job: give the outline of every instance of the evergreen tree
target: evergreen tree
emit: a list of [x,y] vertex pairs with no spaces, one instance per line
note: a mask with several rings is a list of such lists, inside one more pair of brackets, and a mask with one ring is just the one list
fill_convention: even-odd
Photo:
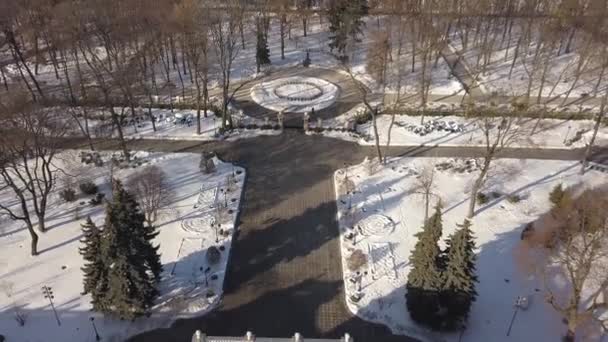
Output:
[[329,29],[331,33],[329,37],[330,41],[329,46],[331,50],[337,50],[339,56],[344,59],[346,58],[346,50],[349,38],[353,41],[357,43],[361,41],[360,37],[363,33],[363,28],[365,25],[363,18],[368,12],[369,8],[367,0],[334,0],[328,10],[328,16],[330,24]]
[[447,246],[446,253],[446,261],[444,275],[444,290],[442,296],[442,306],[446,308],[447,314],[443,321],[446,329],[459,329],[464,327],[467,318],[472,304],[475,300],[477,295],[475,288],[477,277],[475,273],[475,263],[476,259],[474,238],[471,229],[469,220],[465,220],[458,230],[452,234],[446,242]]
[[81,225],[83,233],[83,238],[81,241],[84,247],[79,248],[79,252],[83,257],[85,261],[85,265],[81,269],[84,274],[83,281],[84,289],[82,294],[91,294],[93,307],[97,310],[101,310],[101,305],[104,296],[107,290],[107,268],[102,258],[101,247],[102,244],[101,233],[97,226],[94,224],[90,217],[87,217],[86,221]]
[[267,65],[271,64],[270,57],[270,52],[268,46],[267,36],[265,32],[263,27],[262,20],[258,19],[257,22],[257,33],[256,56],[256,60],[257,72],[260,72],[260,67],[263,65]]
[[406,299],[407,308],[413,320],[422,324],[428,325],[434,328],[438,328],[440,323],[441,306],[440,305],[440,292],[443,288],[442,269],[442,255],[438,243],[442,233],[442,220],[441,205],[437,204],[435,212],[425,223],[422,231],[416,234],[418,240],[410,256],[409,260],[412,268],[408,276]]
[[107,266],[108,290],[103,299],[102,310],[106,313],[115,315],[123,319],[132,319],[147,312],[158,294],[156,284],[160,279],[162,268],[157,246],[153,246],[151,241],[157,234],[154,228],[145,224],[145,218],[133,196],[124,189],[120,181],[116,180],[113,183],[113,198],[106,208],[106,216],[102,238],[102,248],[103,259]]

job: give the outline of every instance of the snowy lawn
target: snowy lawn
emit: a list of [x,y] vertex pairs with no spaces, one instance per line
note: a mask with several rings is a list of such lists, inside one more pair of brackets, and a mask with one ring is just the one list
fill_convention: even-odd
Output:
[[[206,118],[201,111],[201,134],[197,134],[196,116],[197,110],[174,110],[153,108],[152,115],[157,119],[155,132],[150,121],[147,108],[136,108],[138,121],[132,121],[130,111],[126,115],[129,121],[122,129],[126,138],[143,139],[188,140],[204,141],[223,140],[232,140],[255,137],[262,135],[279,135],[282,130],[257,128],[247,129],[235,129],[223,135],[219,133],[221,127],[222,119],[216,116],[209,110]],[[102,138],[112,136],[117,137],[117,130],[111,131],[112,127],[109,113],[106,112],[104,121],[94,120],[89,121],[91,136]],[[252,118],[237,112],[233,117],[234,126],[245,126],[253,124],[259,127],[265,124],[264,121]],[[72,134],[81,135],[81,131],[75,126]]]
[[[465,59],[468,69],[472,75],[476,76],[482,90],[488,94],[495,92],[502,95],[519,96],[526,94],[529,86],[533,101],[540,95],[547,98],[557,97],[556,103],[561,103],[566,96],[573,100],[579,98],[584,94],[596,96],[596,92],[607,88],[606,79],[601,80],[599,71],[601,60],[600,55],[602,51],[593,51],[590,59],[582,61],[582,68],[579,64],[582,57],[578,51],[585,51],[584,41],[578,40],[574,43],[573,52],[565,53],[563,48],[559,56],[556,48],[541,52],[537,56],[538,42],[522,43],[518,52],[517,47],[518,40],[522,38],[522,25],[514,25],[509,37],[501,44],[497,40],[492,43],[492,50],[485,71],[482,63],[484,52],[482,46],[468,45],[467,50],[463,50],[461,35],[454,32],[451,37],[451,48],[459,53]],[[532,32],[533,40],[541,33]],[[513,61],[517,52],[517,61]],[[577,70],[581,68],[579,77]],[[544,75],[544,83],[540,82]],[[539,60],[534,63],[535,57]]]
[[[478,126],[478,119],[459,116],[426,116],[424,120],[425,124],[421,124],[421,116],[403,115],[395,115],[395,121],[390,134],[391,146],[407,145],[444,146],[485,146],[483,138],[483,132]],[[591,120],[576,120],[542,119],[525,118],[518,125],[519,135],[511,147],[573,148],[578,148],[586,146],[592,137],[595,121]],[[357,126],[357,132],[363,137],[355,140],[351,134],[343,134],[335,132],[322,132],[326,135],[351,141],[356,140],[363,145],[374,145],[375,141],[372,124],[371,121]],[[364,106],[359,106],[335,118],[323,121],[322,127],[342,128],[354,121],[359,113],[364,112]],[[386,145],[392,115],[381,115],[376,118],[381,145]],[[596,145],[608,144],[608,127],[601,126],[596,139]],[[450,130],[436,128],[424,133],[416,133],[417,129],[423,131],[426,124],[432,121],[450,128]],[[318,126],[314,122],[313,127]]]
[[[125,181],[146,165],[154,165],[165,171],[167,183],[175,195],[156,223],[160,233],[155,242],[160,245],[161,260],[164,267],[159,296],[150,318],[139,318],[134,323],[104,317],[91,311],[90,295],[81,296],[83,258],[77,253],[82,235],[80,224],[88,214],[99,227],[103,225],[104,205],[92,206],[88,204],[88,198],[81,194],[75,202],[65,203],[58,197],[59,185],[51,196],[50,210],[47,216],[48,233],[40,233],[39,256],[33,258],[29,253],[29,235],[22,225],[3,217],[0,232],[0,332],[10,341],[49,341],[49,335],[57,341],[94,341],[94,334],[89,317],[95,317],[95,323],[104,341],[121,341],[129,336],[146,330],[168,325],[178,318],[204,314],[219,304],[245,177],[244,169],[215,159],[216,172],[207,176],[199,171],[200,156],[196,154],[170,154],[137,152],[136,155],[143,164],[137,168],[114,170],[114,177]],[[76,152],[63,152],[57,164],[80,178],[92,179],[106,195],[110,198],[109,168],[80,164]],[[43,296],[40,288],[44,285],[52,287],[55,296],[54,303],[62,325],[58,326],[48,301]],[[208,265],[205,253],[210,246],[217,246],[221,251],[220,262],[214,265]],[[27,317],[25,326],[20,328],[14,318],[16,308]],[[210,227],[210,223],[217,217],[222,221],[221,228],[225,234]],[[0,201],[11,203],[12,194],[6,191],[0,192]],[[227,188],[228,176],[233,174],[237,177]],[[218,204],[227,204],[221,212],[216,216]],[[110,157],[105,152],[102,157]]]
[[[435,169],[435,186],[432,206],[440,198],[443,204],[443,238],[451,234],[466,215],[471,185],[478,171],[467,170],[465,160],[395,158],[387,166],[378,166],[368,161],[336,172],[335,179],[347,305],[352,312],[366,320],[381,323],[389,327],[394,333],[410,335],[428,341],[459,341],[459,333],[439,335],[428,331],[412,322],[407,311],[404,294],[409,270],[408,259],[416,241],[414,235],[421,229],[424,218],[424,200],[416,185],[417,176],[424,170],[446,162],[457,167],[442,171]],[[584,176],[579,176],[579,163],[559,161],[502,159],[497,161],[483,192],[488,193],[494,191],[502,195],[483,205],[478,205],[472,228],[476,238],[477,250],[478,297],[472,308],[467,329],[462,337],[462,341],[558,341],[566,329],[560,318],[543,299],[542,281],[521,270],[516,261],[516,248],[520,241],[520,235],[525,224],[536,219],[550,208],[548,194],[554,186],[560,183],[569,186],[591,187],[607,183],[608,175],[589,170]],[[517,296],[528,296],[529,308],[518,313],[510,337],[506,336]],[[350,270],[348,264],[349,257],[356,249],[365,255],[365,264],[357,273]],[[339,188],[346,174],[354,184],[354,194],[350,196]],[[357,294],[359,277],[361,296],[358,301],[350,297]],[[519,195],[520,202],[507,200],[508,195]]]

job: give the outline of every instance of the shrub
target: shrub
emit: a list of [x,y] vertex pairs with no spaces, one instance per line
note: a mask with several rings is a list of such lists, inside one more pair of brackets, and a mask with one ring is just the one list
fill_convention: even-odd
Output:
[[563,199],[565,194],[565,190],[563,189],[563,185],[560,183],[553,188],[549,195],[549,201],[555,206],[559,206]]
[[218,263],[219,262],[221,257],[221,253],[217,247],[213,246],[212,246],[207,249],[206,256],[207,261],[210,265],[214,265]]
[[82,193],[86,195],[93,195],[97,193],[98,192],[98,188],[96,184],[89,180],[82,182],[79,184],[79,188]]
[[522,199],[519,195],[515,194],[512,194],[507,196],[507,201],[512,204],[519,203]]
[[105,197],[105,194],[103,193],[97,193],[94,198],[90,199],[89,202],[90,205],[95,206],[100,205]]
[[372,119],[372,116],[370,112],[366,110],[365,111],[357,113],[355,119],[357,124],[362,125],[360,124],[364,124],[368,122]]
[[502,193],[501,193],[497,191],[493,191],[490,193],[490,197],[493,199],[496,199],[502,197]]
[[367,259],[364,253],[359,249],[357,249],[349,256],[347,260],[347,265],[350,271],[356,271],[360,269],[367,264]]
[[485,193],[481,192],[479,192],[476,197],[477,203],[481,205],[487,204],[489,202],[489,198]]
[[74,189],[70,188],[67,188],[60,191],[59,195],[61,199],[62,199],[66,202],[72,202],[76,200],[76,192]]

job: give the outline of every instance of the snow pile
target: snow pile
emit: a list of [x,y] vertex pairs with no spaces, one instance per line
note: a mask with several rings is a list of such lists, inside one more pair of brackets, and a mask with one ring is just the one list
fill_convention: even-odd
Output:
[[[150,317],[143,317],[131,322],[106,317],[91,311],[90,295],[81,296],[83,258],[78,252],[82,235],[80,224],[89,214],[97,225],[103,226],[104,216],[103,205],[91,206],[82,194],[75,202],[66,203],[59,198],[60,183],[52,195],[47,216],[48,232],[40,234],[39,257],[29,256],[29,235],[21,223],[5,220],[0,227],[0,333],[9,341],[48,341],[50,336],[57,341],[94,341],[94,334],[89,318],[93,317],[103,341],[120,341],[143,331],[169,325],[176,319],[204,314],[219,304],[223,289],[223,284],[245,178],[245,170],[213,158],[216,170],[213,174],[202,174],[199,169],[200,154],[133,153],[137,160],[133,167],[123,168],[98,167],[78,163],[78,151],[62,152],[56,160],[56,165],[80,180],[86,178],[95,182],[109,200],[110,194],[110,171],[117,178],[125,181],[147,165],[155,165],[165,173],[168,186],[174,194],[172,202],[164,209],[156,223],[160,234],[156,238],[164,269],[159,287],[160,295]],[[58,326],[48,300],[43,297],[40,289],[44,284],[53,288],[55,306],[62,326]],[[211,266],[207,261],[206,252],[213,245],[220,251],[220,260]],[[0,202],[12,206],[17,206],[9,190],[0,191]],[[14,318],[17,311],[27,316],[25,326],[20,328]],[[106,165],[112,153],[99,152]],[[210,226],[220,221],[221,226]]]
[[[335,179],[345,287],[347,305],[351,312],[366,320],[387,325],[394,333],[408,335],[427,341],[459,341],[459,333],[439,334],[431,332],[412,322],[405,304],[405,287],[410,269],[409,256],[417,240],[414,235],[421,230],[424,218],[424,196],[420,194],[417,179],[424,169],[435,168],[433,196],[431,206],[441,198],[443,205],[443,237],[450,235],[463,220],[467,212],[470,188],[479,171],[475,167],[456,173],[453,168],[471,163],[443,158],[422,159],[406,158],[394,158],[385,166],[367,162],[336,172]],[[548,194],[557,183],[590,187],[607,183],[608,175],[597,171],[589,171],[583,176],[578,175],[579,163],[568,161],[498,159],[483,192],[504,194],[478,207],[472,226],[478,249],[477,273],[479,278],[477,289],[479,296],[473,305],[467,328],[462,337],[462,341],[556,341],[567,328],[543,297],[542,280],[525,272],[517,264],[517,249],[524,226],[550,208]],[[519,313],[508,338],[506,332],[513,314],[513,306],[518,296],[528,296],[529,308]],[[357,269],[352,269],[353,257],[362,254],[366,257]],[[513,204],[507,200],[508,195],[518,195],[521,201]],[[446,169],[446,163],[455,167]]]
[[327,81],[318,78],[295,76],[260,83],[251,88],[251,95],[253,100],[260,105],[273,111],[291,113],[303,113],[326,108],[332,105],[336,100],[339,94],[339,90],[337,86]]

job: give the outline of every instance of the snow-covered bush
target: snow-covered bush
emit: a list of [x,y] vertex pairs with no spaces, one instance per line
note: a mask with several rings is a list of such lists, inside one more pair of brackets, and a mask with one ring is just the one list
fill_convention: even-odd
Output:
[[66,202],[72,202],[76,200],[76,192],[74,189],[70,188],[66,188],[62,190],[59,193],[60,198]]
[[221,257],[221,253],[217,247],[213,246],[212,246],[207,249],[206,255],[206,259],[209,264],[212,265],[219,263]]
[[490,199],[489,199],[488,195],[482,192],[479,192],[477,195],[476,199],[478,204],[481,205],[487,204],[488,203]]
[[516,194],[512,194],[507,196],[507,200],[508,202],[513,204],[518,203],[522,200],[522,197]]
[[367,258],[363,252],[359,249],[355,250],[354,250],[352,254],[348,257],[347,262],[348,269],[354,272],[359,270],[364,267],[367,263]]
[[87,181],[84,181],[79,184],[79,188],[82,193],[86,195],[93,195],[97,193],[98,192],[98,188],[96,184],[89,180],[85,180]]
[[93,198],[89,200],[89,204],[92,206],[95,206],[100,205],[105,197],[105,194],[103,193],[97,193],[94,198]]

